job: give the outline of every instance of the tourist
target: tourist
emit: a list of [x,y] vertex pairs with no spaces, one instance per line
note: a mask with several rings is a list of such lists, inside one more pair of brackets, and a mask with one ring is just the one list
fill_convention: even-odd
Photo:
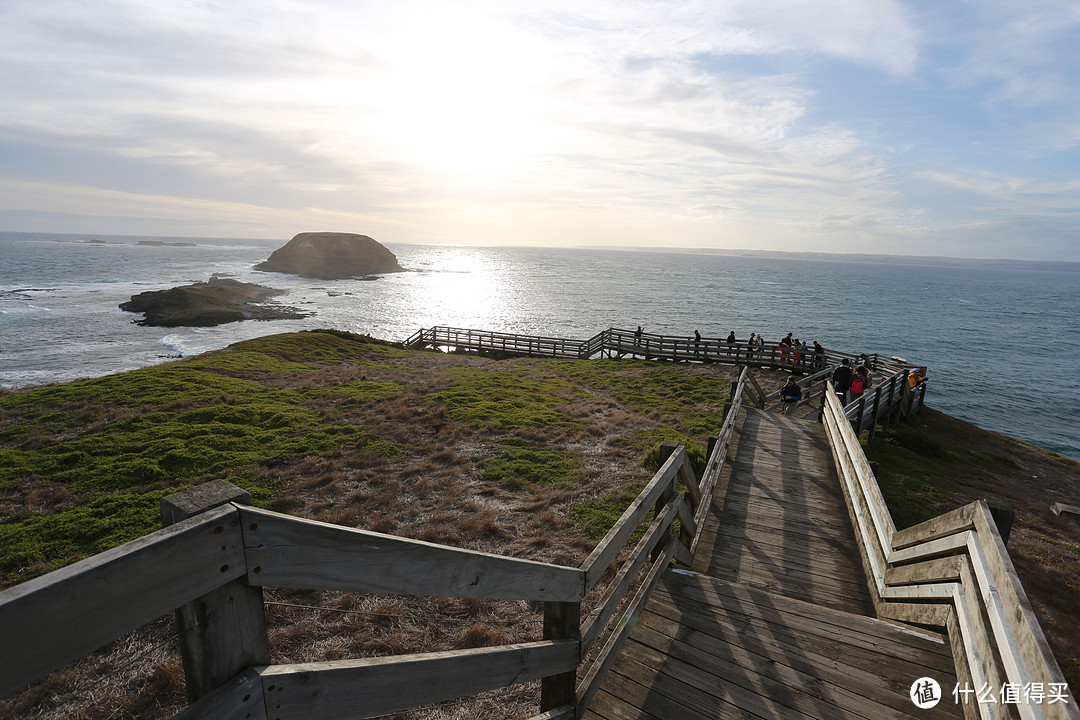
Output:
[[853,372],[848,358],[843,358],[840,365],[833,371],[832,380],[835,391],[842,404],[847,405],[847,394],[851,384]]
[[699,331],[695,328],[694,335],[694,339],[695,355],[700,355],[700,347],[701,337]]
[[780,390],[782,402],[782,414],[787,414],[789,410],[797,405],[802,399],[802,391],[796,382],[794,378],[789,376],[786,381],[785,385]]
[[848,391],[851,403],[858,400],[870,386],[869,371],[864,365],[860,365],[855,370],[850,382]]

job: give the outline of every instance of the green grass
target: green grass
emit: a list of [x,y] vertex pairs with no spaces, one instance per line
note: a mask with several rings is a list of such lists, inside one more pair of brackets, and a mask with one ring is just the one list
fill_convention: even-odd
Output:
[[[575,503],[569,507],[569,514],[579,532],[595,542],[601,540],[614,525],[642,490],[644,486],[628,486],[613,491],[599,499]],[[635,541],[642,537],[652,518],[652,509],[647,518],[641,523],[633,536],[631,541]]]
[[[285,482],[279,468],[313,455],[351,457],[362,463],[400,456],[411,450],[364,427],[365,416],[380,428],[388,417],[404,417],[400,397],[419,391],[425,404],[442,404],[452,420],[489,439],[489,456],[478,464],[482,477],[509,489],[534,486],[567,487],[586,479],[581,463],[570,453],[544,445],[544,433],[585,431],[589,422],[571,419],[572,404],[600,397],[646,411],[655,421],[647,432],[626,432],[621,442],[651,459],[664,439],[686,444],[700,471],[705,436],[720,429],[720,408],[728,383],[720,374],[685,373],[678,366],[637,361],[563,361],[517,360],[477,368],[467,359],[444,371],[449,383],[433,393],[411,384],[420,369],[397,361],[414,353],[399,346],[348,333],[315,331],[262,337],[195,358],[104,377],[0,395],[0,491],[28,501],[0,520],[0,580],[6,583],[59,566],[156,530],[160,497],[211,479],[224,478],[250,491],[258,504],[269,503]],[[588,521],[592,514],[614,521],[637,492],[574,509],[593,534],[608,520]],[[372,369],[406,381],[340,380],[342,367]],[[299,376],[305,389],[280,389]],[[522,436],[491,438],[518,429]]]
[[0,448],[0,488],[22,479],[31,481],[43,479],[64,484],[74,489],[113,490],[166,481],[174,483],[280,457],[318,453],[359,438],[359,430],[353,426],[329,424],[317,411],[282,402],[275,392],[267,399],[264,393],[180,412],[150,411],[128,420],[110,423],[96,431],[57,441],[39,448]]
[[371,403],[376,402],[399,395],[405,391],[405,386],[400,382],[350,381],[348,382],[307,391],[306,394],[311,397],[318,397],[335,398],[363,403]]
[[578,427],[561,408],[568,401],[564,394],[573,386],[563,380],[531,372],[528,368],[517,367],[507,370],[486,370],[464,367],[448,371],[456,379],[450,388],[424,396],[427,401],[440,403],[446,406],[452,418],[490,428],[505,428],[509,429],[555,427]]
[[524,439],[514,437],[501,440],[498,444],[495,454],[481,461],[482,480],[498,483],[507,487],[518,488],[528,485],[564,486],[572,483],[580,467],[578,461],[567,453],[535,447]]
[[286,373],[314,373],[319,369],[311,364],[286,361],[266,353],[250,350],[234,350],[210,353],[192,358],[183,362],[185,367],[216,370],[231,372]]
[[192,359],[89,380],[27,390],[0,397],[0,490],[25,497],[62,491],[66,502],[44,514],[27,514],[21,510],[0,521],[0,574],[6,584],[28,567],[57,567],[158,529],[158,506],[161,496],[221,476],[251,492],[257,503],[267,503],[279,488],[272,469],[277,462],[350,450],[382,458],[401,454],[404,449],[338,414],[338,405],[371,405],[400,394],[405,388],[401,383],[356,381],[305,391],[280,390],[261,382],[288,374],[314,375],[326,365],[360,364],[401,354],[400,348],[344,333],[309,333],[265,337]]

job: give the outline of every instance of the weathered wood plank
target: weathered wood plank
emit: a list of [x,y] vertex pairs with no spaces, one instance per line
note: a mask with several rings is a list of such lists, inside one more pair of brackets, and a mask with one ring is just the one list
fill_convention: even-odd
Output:
[[582,629],[583,652],[591,648],[619,607],[626,594],[649,559],[653,549],[664,537],[665,531],[670,531],[670,523],[680,498],[674,496],[665,508],[654,520],[646,534],[638,541],[630,555],[620,569],[617,578],[598,607],[588,618]]
[[433,596],[577,602],[584,596],[584,574],[582,570],[455,548],[313,521],[253,508],[241,508],[250,584],[260,585]]
[[656,585],[674,556],[675,543],[668,543],[666,551],[656,560],[640,586],[625,613],[622,621],[611,634],[600,653],[579,684],[577,693],[578,698],[577,715],[581,715],[595,694],[609,669],[615,661],[620,649],[625,642],[634,621],[644,609]]
[[1060,502],[1056,502],[1051,508],[1055,515],[1069,514],[1075,516],[1080,516],[1080,506],[1071,505]]
[[245,570],[238,511],[229,505],[160,530],[61,569],[0,592],[0,694],[6,694],[95,649],[244,574]]
[[634,705],[624,697],[611,694],[602,688],[597,694],[583,716],[581,720],[666,720]]
[[436,653],[316,663],[277,665],[258,670],[272,717],[278,720],[308,720],[312,718],[333,718],[337,720],[357,720],[461,697],[573,670],[577,666],[578,643],[570,639]]
[[[668,585],[681,582],[673,573],[666,583],[655,591],[654,599],[680,612],[687,608],[693,611],[711,613],[721,612],[733,623],[738,615],[767,634],[784,632],[784,628],[798,628],[798,632],[817,634],[828,640],[841,640],[879,651],[885,645],[872,639],[879,638],[894,641],[902,634],[908,643],[896,646],[901,654],[896,657],[921,663],[925,654],[936,654],[940,657],[934,662],[950,668],[951,654],[941,641],[929,633],[918,633],[869,617],[860,616],[815,603],[795,599],[736,583],[707,578],[695,583],[692,577],[684,584],[668,589]],[[666,610],[654,608],[653,612],[667,614]]]
[[[178,608],[175,615],[183,661],[186,693],[189,701],[196,701],[249,667],[267,665],[270,661],[270,650],[261,588],[249,586],[243,578],[238,578]],[[216,480],[161,498],[162,525],[166,527],[224,504],[251,505],[251,494],[223,480]]]
[[261,680],[257,671],[253,668],[246,670],[220,685],[214,690],[172,717],[171,720],[268,720]]
[[[546,602],[544,606],[543,636],[545,641],[573,640],[577,645],[578,649],[576,664],[580,663],[583,655],[581,644],[580,619],[581,602]],[[561,673],[542,677],[540,709],[546,711],[568,705],[572,706],[576,704],[576,667]]]
[[891,586],[950,581],[960,580],[960,559],[956,556],[950,556],[902,566],[890,567],[886,572],[884,578],[885,584]]
[[542,713],[531,718],[528,720],[575,720],[574,715],[575,709],[573,705],[566,705]]
[[[998,604],[1009,627],[1000,629],[996,622],[994,628],[1004,652],[1017,653],[1021,672],[1009,674],[1021,682],[1064,683],[1064,678],[1044,635],[998,531],[986,501],[980,500],[973,504],[973,518],[983,558],[972,557],[974,572],[980,573],[979,562],[984,559],[992,576],[993,587],[988,586],[980,576],[980,593],[983,603],[990,606],[992,612]],[[1046,707],[1048,718],[1077,720],[1080,716],[1080,704],[1055,703]],[[1010,635],[1004,643],[1000,637],[1004,629]],[[1024,672],[1029,676],[1029,681],[1022,678]]]
[[671,718],[680,718],[687,715],[705,718],[746,716],[741,714],[748,712],[757,717],[791,720],[824,720],[827,715],[807,713],[785,702],[790,698],[776,698],[755,689],[749,689],[723,678],[715,678],[693,665],[663,655],[644,645],[635,643],[627,655],[630,662],[625,665],[624,673],[633,673],[639,683],[649,682],[648,702],[655,703],[661,696],[686,708],[682,713],[666,715]]
[[918,544],[931,541],[974,528],[974,505],[969,504],[905,529],[897,531],[892,538],[892,549],[899,550]]
[[[647,652],[635,646],[636,654],[643,664],[660,666],[662,674],[675,676],[698,687],[708,686],[713,677],[728,690],[736,685],[749,693],[766,698],[809,716],[833,719],[864,720],[869,717],[905,716],[917,712],[908,698],[909,681],[901,688],[894,686],[890,674],[902,678],[912,671],[911,667],[876,663],[880,675],[862,684],[848,674],[835,683],[822,679],[817,668],[810,672],[796,670],[783,663],[784,653],[778,658],[755,655],[737,643],[707,643],[705,648],[659,634],[646,626],[635,632],[634,639],[651,650]],[[919,718],[955,718],[946,705],[936,712],[919,713]],[[870,694],[872,689],[892,688],[894,692],[883,694],[878,701]],[[787,648],[790,654],[798,653],[798,646]]]
[[883,600],[877,607],[878,617],[921,626],[931,626],[944,628],[951,606],[947,604],[901,602],[889,600]]
[[[704,614],[678,623],[651,613],[644,613],[639,623],[640,632],[635,635],[636,639],[665,654],[698,664],[701,668],[710,668],[710,663],[725,662],[761,677],[776,681],[790,689],[781,692],[805,693],[817,698],[828,697],[847,711],[872,713],[872,717],[887,716],[890,710],[909,711],[911,707],[908,691],[910,687],[909,677],[920,677],[928,671],[921,665],[890,660],[876,653],[865,651],[855,653],[863,662],[851,661],[852,648],[843,643],[842,636],[832,644],[836,651],[828,654],[813,645],[778,641],[771,635],[750,633],[738,634],[721,619]],[[953,713],[927,713],[925,717],[954,717]],[[848,662],[841,664],[840,656]]]

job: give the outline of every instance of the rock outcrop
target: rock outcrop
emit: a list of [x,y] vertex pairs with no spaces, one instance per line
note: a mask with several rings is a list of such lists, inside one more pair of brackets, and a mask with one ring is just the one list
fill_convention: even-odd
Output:
[[120,304],[120,309],[130,312],[145,313],[144,318],[135,322],[141,325],[170,327],[183,326],[211,326],[248,319],[267,320],[304,318],[308,315],[292,307],[266,303],[268,299],[285,291],[233,280],[213,277],[208,282],[173,288],[167,290],[143,292],[133,296],[130,301]]
[[299,233],[284,246],[274,251],[268,260],[255,266],[257,270],[295,274],[300,276],[327,280],[351,278],[384,273],[404,271],[392,252],[368,236],[350,233],[322,232]]

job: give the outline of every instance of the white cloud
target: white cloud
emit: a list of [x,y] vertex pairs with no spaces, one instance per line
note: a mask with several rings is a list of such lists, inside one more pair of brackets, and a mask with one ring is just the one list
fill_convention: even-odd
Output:
[[[287,0],[248,2],[105,0],[91,5],[73,0],[7,0],[0,9],[0,145],[19,150],[0,172],[6,183],[33,185],[24,209],[39,212],[121,215],[127,202],[132,217],[178,221],[185,212],[218,224],[249,215],[298,230],[317,219],[394,227],[395,240],[647,242],[660,235],[673,245],[832,244],[917,235],[942,216],[918,189],[927,185],[982,198],[952,209],[947,222],[973,221],[991,199],[1040,212],[1062,207],[1075,186],[1049,179],[1041,166],[998,168],[993,152],[976,157],[957,147],[966,171],[931,165],[919,152],[934,139],[921,124],[950,112],[937,105],[943,62],[951,63],[953,82],[973,97],[948,98],[969,114],[971,145],[991,146],[979,132],[987,82],[1011,102],[1043,102],[1075,80],[1075,60],[1063,59],[1076,10],[1055,29],[1049,2],[1024,12],[1004,3],[929,9],[892,0],[739,0],[528,2],[405,0],[393,3]],[[1043,145],[1060,148],[1077,142],[1075,112],[1041,116]],[[905,120],[896,120],[858,95],[885,86],[906,93]],[[942,30],[926,42],[931,18]]]

